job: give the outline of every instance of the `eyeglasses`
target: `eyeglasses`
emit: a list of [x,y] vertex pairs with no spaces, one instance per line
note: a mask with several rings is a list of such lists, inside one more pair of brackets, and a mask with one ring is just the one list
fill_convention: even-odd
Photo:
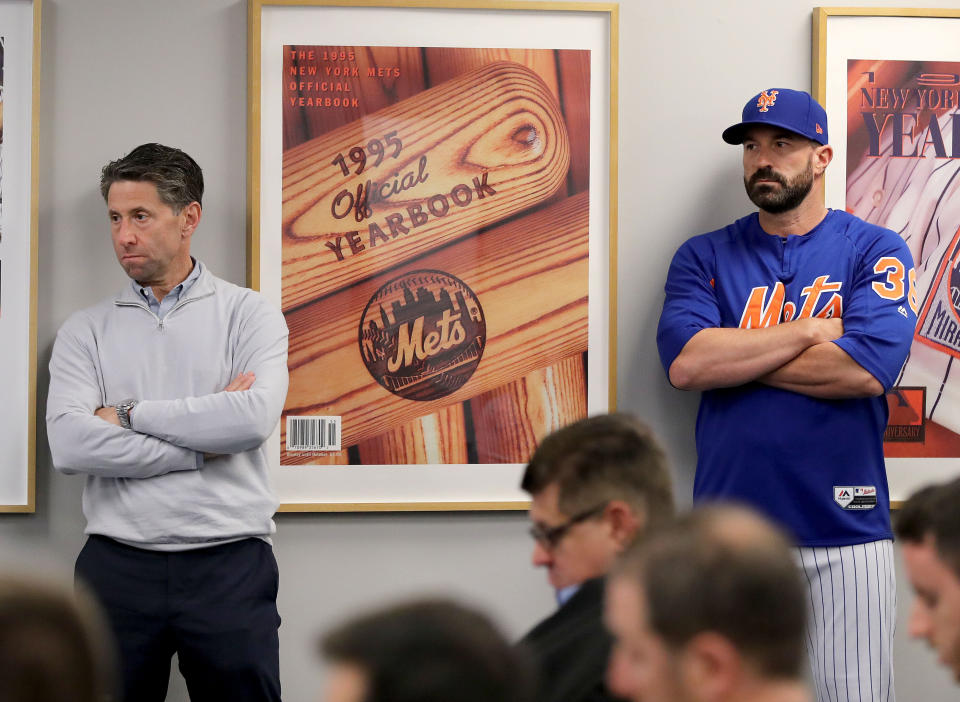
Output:
[[592,508],[574,515],[564,523],[553,527],[549,527],[534,523],[528,530],[531,537],[537,541],[540,545],[549,550],[555,548],[572,527],[602,512],[607,507],[607,501]]

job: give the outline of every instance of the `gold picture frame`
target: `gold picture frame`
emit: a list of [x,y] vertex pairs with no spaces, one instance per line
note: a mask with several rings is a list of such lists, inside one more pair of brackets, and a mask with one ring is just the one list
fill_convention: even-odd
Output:
[[960,396],[952,397],[951,358],[932,349],[924,328],[925,310],[943,278],[943,264],[954,258],[949,250],[960,225],[960,218],[941,206],[952,199],[948,174],[960,175],[960,149],[952,149],[948,131],[960,118],[953,117],[960,94],[960,8],[816,7],[812,14],[812,92],[828,113],[835,160],[826,176],[827,206],[849,211],[870,222],[898,231],[907,243],[914,257],[920,314],[911,351],[895,386],[888,395],[891,417],[885,449],[891,505],[896,508],[915,488],[960,475]]
[[[437,269],[435,256],[466,244],[450,242],[478,242],[489,231],[510,241],[510,223],[521,217],[525,223],[537,221],[528,218],[539,215],[555,223],[566,220],[568,210],[583,220],[583,247],[590,252],[582,261],[584,293],[577,304],[585,316],[579,321],[585,346],[582,352],[559,344],[557,353],[574,354],[555,358],[582,377],[582,415],[615,409],[617,176],[618,5],[612,3],[467,1],[461,2],[350,0],[307,1],[301,0],[250,0],[248,27],[248,283],[284,307],[291,330],[291,391],[287,407],[300,407],[294,399],[325,381],[317,379],[316,358],[327,352],[315,345],[307,354],[297,336],[305,325],[309,308],[333,300],[351,308],[349,322],[344,322],[344,329],[359,329],[361,353],[349,352],[361,358],[366,328],[377,329],[387,298],[380,299],[378,316],[361,314],[366,308],[376,309],[375,298],[401,286],[392,276],[409,276],[401,285],[428,285],[463,285],[462,294],[470,298],[469,286]],[[530,66],[541,60],[545,64],[567,61],[580,67],[577,82],[560,87],[560,81],[575,73],[574,68],[554,79],[553,98],[565,87],[569,102],[574,94],[579,96],[586,127],[571,124],[573,109],[563,113],[558,133],[576,132],[581,141],[568,148],[571,153],[562,157],[583,170],[583,179],[575,187],[574,165],[558,167],[551,175],[551,192],[546,186],[530,185],[538,199],[525,200],[509,197],[497,201],[504,209],[492,218],[472,220],[465,214],[457,234],[446,241],[439,225],[435,231],[443,242],[431,249],[427,244],[411,243],[409,251],[394,260],[384,253],[380,267],[371,273],[359,267],[355,273],[327,268],[315,269],[303,286],[287,285],[282,261],[286,260],[282,241],[288,230],[281,227],[281,205],[288,193],[281,191],[284,153],[291,153],[304,140],[324,144],[315,170],[342,168],[344,177],[354,178],[350,187],[375,186],[384,194],[382,203],[405,189],[432,177],[437,186],[456,169],[452,164],[442,164],[444,168],[427,173],[422,159],[418,174],[415,166],[408,176],[400,170],[381,179],[356,178],[366,166],[368,157],[377,156],[376,164],[400,153],[400,139],[407,139],[406,134],[395,135],[385,127],[383,134],[364,131],[360,147],[344,142],[343,148],[330,149],[328,134],[340,135],[361,129],[360,118],[373,119],[376,124],[415,105],[428,105],[428,96],[454,101],[464,94],[480,95],[483,86],[523,84],[534,93],[521,95],[521,102],[537,103],[543,87],[551,84]],[[453,410],[452,431],[445,425],[449,418],[439,396],[415,397],[422,405],[408,402],[414,395],[407,395],[402,402],[391,396],[401,392],[392,388],[405,381],[378,376],[369,364],[365,371],[345,377],[363,377],[368,388],[349,390],[370,399],[348,409],[341,426],[339,413],[335,418],[343,431],[345,449],[337,441],[336,464],[323,463],[332,452],[318,452],[320,463],[303,467],[291,463],[301,458],[290,451],[290,437],[286,434],[283,443],[287,463],[280,465],[280,440],[277,436],[272,451],[273,476],[281,501],[280,511],[427,511],[527,509],[528,501],[518,486],[522,463],[487,461],[489,455],[501,460],[495,450],[470,449],[471,435],[484,422],[489,436],[492,421],[468,410]],[[389,99],[371,98],[368,104],[354,98],[346,107],[359,109],[347,124],[319,110],[324,101],[339,107],[338,90],[363,92],[363,76],[371,77],[371,66],[382,72],[385,66],[361,64],[364,56],[393,51],[399,57],[390,69],[402,84],[406,76],[416,76],[416,88],[392,83],[380,92],[392,92]],[[339,263],[353,254],[368,253],[379,243],[378,255],[389,250],[391,237],[404,245],[412,239],[398,238],[399,233],[427,220],[413,204],[411,212],[391,215],[407,217],[406,226],[397,218],[384,235],[389,218],[379,224],[370,222],[370,241],[366,244],[359,243],[353,231],[344,240],[328,238],[328,250],[320,249],[330,261]],[[459,216],[471,202],[478,205],[485,194],[496,192],[494,183],[487,189],[486,168],[481,182],[479,174],[450,190],[445,202],[439,193],[422,201],[423,213],[429,205],[436,220],[450,211]],[[450,390],[451,407],[477,402],[471,392],[484,392],[508,372],[499,370],[484,376],[482,366],[475,377],[463,372],[468,379],[462,389]],[[436,419],[414,419],[439,431],[442,438],[421,451],[419,438],[402,435],[408,418],[420,405]],[[305,81],[293,81],[299,109],[306,105],[319,108],[288,118],[280,102],[288,98],[285,76],[297,61]],[[549,131],[550,118],[544,117],[537,130],[518,122],[515,133],[525,149],[532,144],[549,150]],[[354,80],[326,81],[309,82],[308,71],[337,70],[341,67],[353,72]],[[395,435],[388,447],[386,439],[370,436],[381,417],[388,417]],[[447,437],[453,434],[458,445],[465,434],[467,446],[449,452],[454,456],[469,456],[461,463],[435,448],[447,449]],[[547,22],[558,31],[546,33],[549,38],[532,40],[531,27]],[[422,134],[434,129],[432,108],[423,108],[423,129],[408,132]],[[312,131],[305,127],[306,136],[293,138],[290,133],[299,129],[295,124],[312,121],[324,123]],[[478,293],[477,303],[467,302],[472,315],[486,306],[491,298]],[[281,423],[281,433],[287,432],[291,420],[302,420],[291,408]],[[366,415],[353,423],[356,428],[349,440],[348,413]],[[309,376],[295,358],[309,358],[314,367]],[[325,204],[326,212],[339,219],[348,216],[347,209],[333,214],[334,206]],[[408,464],[391,459],[398,454],[418,457]],[[358,223],[371,214],[360,213],[358,204],[351,213]],[[294,47],[302,47],[301,57],[284,57],[284,48],[295,54]],[[487,91],[483,99],[496,103],[496,91]],[[488,368],[501,356],[487,354]],[[549,258],[548,252],[563,250],[545,247],[541,259]],[[471,106],[465,102],[448,109],[465,110]],[[389,393],[371,383],[366,370]],[[515,461],[520,451],[501,454]],[[546,368],[552,368],[553,357],[545,355]],[[396,446],[401,441],[408,441],[403,454]],[[452,296],[457,291],[449,286],[443,294]],[[305,257],[313,255],[312,249],[302,248]],[[345,199],[354,199],[352,192],[343,191]],[[423,267],[410,271],[414,260]],[[347,295],[367,295],[363,301]],[[544,343],[545,354],[554,347]],[[369,291],[363,286],[378,281]],[[342,67],[334,65],[338,53]],[[309,451],[303,461],[313,460]],[[589,324],[586,317],[587,304],[590,311]],[[564,397],[563,387],[555,393]],[[358,191],[355,201],[363,199]],[[392,153],[387,149],[395,141]],[[475,91],[467,94],[465,86]],[[453,376],[444,374],[445,382]],[[548,95],[542,102],[551,103]],[[577,152],[577,144],[585,145]]]
[[0,191],[3,196],[0,220],[0,337],[5,339],[3,358],[5,401],[0,409],[0,443],[4,448],[4,460],[0,466],[0,513],[33,513],[35,509],[36,473],[38,208],[39,98],[41,27],[41,0],[0,0],[0,21],[8,34],[1,33],[3,48],[0,89],[2,93],[2,173]]

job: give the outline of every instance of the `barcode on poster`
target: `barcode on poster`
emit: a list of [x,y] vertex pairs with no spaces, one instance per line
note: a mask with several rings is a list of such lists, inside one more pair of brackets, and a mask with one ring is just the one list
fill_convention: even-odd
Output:
[[286,446],[287,451],[341,451],[341,417],[337,416],[291,417],[287,417]]

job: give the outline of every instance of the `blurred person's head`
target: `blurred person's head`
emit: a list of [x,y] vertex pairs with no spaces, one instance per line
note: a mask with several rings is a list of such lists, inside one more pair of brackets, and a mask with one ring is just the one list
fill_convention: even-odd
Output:
[[81,587],[75,591],[52,580],[22,576],[0,575],[0,698],[6,702],[90,702],[107,699],[114,689],[113,648],[109,633],[96,606]]
[[427,599],[388,607],[352,619],[322,637],[321,651],[330,665],[324,698],[326,702],[532,702],[533,688],[532,672],[522,652],[511,646],[485,615],[451,601]]
[[639,541],[625,553],[608,581],[605,620],[615,639],[608,670],[608,685],[615,694],[645,702],[728,702],[754,700],[781,702],[808,699],[803,683],[805,607],[805,591],[787,539],[756,513],[740,508],[715,506],[698,509]]
[[616,558],[633,540],[639,531],[669,520],[674,514],[672,487],[665,453],[648,427],[627,414],[610,414],[590,417],[573,423],[544,438],[529,461],[520,486],[531,495],[530,519],[532,523],[531,532],[534,540],[532,564],[547,568],[550,583],[559,590],[606,574]]
[[952,670],[956,680],[960,682],[960,478],[948,483],[926,487],[915,493],[904,503],[897,516],[895,529],[902,546],[902,551],[907,573],[916,595],[912,605],[909,620],[909,633],[915,638],[924,638],[937,653],[940,663]]

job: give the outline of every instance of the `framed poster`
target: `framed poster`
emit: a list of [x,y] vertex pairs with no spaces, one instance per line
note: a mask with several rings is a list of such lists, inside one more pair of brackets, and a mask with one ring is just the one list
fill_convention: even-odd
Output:
[[892,8],[817,8],[814,12],[814,94],[825,105],[831,124],[834,163],[827,175],[827,204],[898,232],[910,247],[917,271],[909,291],[918,305],[918,322],[910,353],[893,390],[887,395],[890,417],[884,444],[892,501],[900,501],[921,485],[960,474],[960,328],[960,41],[960,10],[931,10]]
[[37,292],[38,120],[41,0],[0,0],[0,340],[0,360],[4,401],[0,405],[0,512],[34,512],[35,506],[36,365],[37,361],[36,320]]
[[278,432],[271,442],[274,481],[285,511],[525,509],[528,501],[518,486],[523,466],[543,435],[574,420],[615,407],[615,321],[617,6],[590,3],[285,1],[255,0],[250,3],[249,281],[283,309],[290,331],[290,389]]

